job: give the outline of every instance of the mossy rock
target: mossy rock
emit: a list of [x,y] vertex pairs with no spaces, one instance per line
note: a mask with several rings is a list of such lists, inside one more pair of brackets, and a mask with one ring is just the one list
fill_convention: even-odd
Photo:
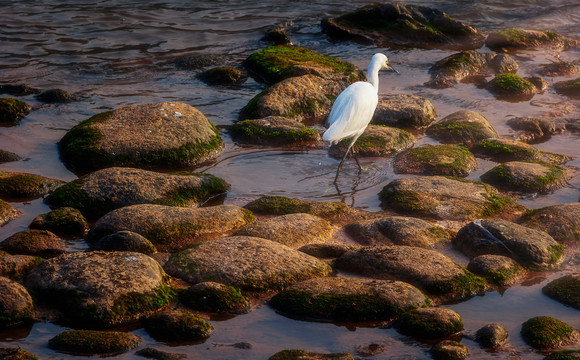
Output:
[[543,359],[544,360],[579,360],[580,358],[580,349],[576,350],[561,350],[555,351],[550,354]]
[[351,78],[352,82],[359,80],[365,80],[365,76],[356,66],[351,63],[340,60],[334,57],[326,56],[309,49],[290,45],[274,45],[266,48],[252,54],[244,61],[244,65],[251,71],[270,83],[275,83],[290,77],[301,75],[305,73],[305,69],[312,68],[317,69],[321,68],[331,73],[335,77],[344,77]]
[[19,281],[23,280],[30,271],[44,261],[44,259],[39,257],[26,255],[9,255],[5,252],[6,256],[0,256],[0,275],[14,280]]
[[501,162],[532,160],[540,160],[542,153],[540,150],[533,146],[517,140],[503,139],[498,138],[494,139],[484,139],[470,148],[470,150],[475,154],[487,157],[494,161]]
[[29,226],[32,229],[47,230],[60,235],[83,235],[88,228],[89,227],[86,219],[79,210],[71,207],[62,207],[36,217]]
[[547,285],[542,288],[542,292],[552,298],[562,303],[580,310],[580,273],[570,274],[551,281]]
[[195,285],[180,294],[180,301],[186,306],[195,310],[207,312],[241,314],[249,311],[250,303],[242,294],[240,290],[230,286],[214,282],[203,282]]
[[485,139],[493,138],[497,138],[498,135],[489,122],[483,115],[472,111],[463,110],[450,114],[438,122],[430,126],[427,130],[428,135],[444,143],[460,143],[470,145]]
[[422,292],[413,286],[399,281],[375,280],[335,277],[312,279],[296,284],[274,296],[270,301],[270,305],[279,310],[294,316],[305,316],[310,318],[341,321],[386,321],[394,318],[404,312],[412,309],[429,305],[430,301]]
[[23,230],[12,235],[0,243],[0,248],[14,254],[29,255],[43,257],[52,257],[57,256],[66,252],[65,241],[53,233],[46,230]]
[[276,353],[268,358],[268,360],[354,360],[354,358],[351,354],[347,353],[324,353],[310,352],[305,350],[299,349],[293,349],[291,350],[284,350]]
[[247,78],[247,73],[239,69],[234,68],[230,67],[218,67],[209,69],[198,74],[197,77],[204,82],[209,85],[226,86],[238,85],[244,82]]
[[93,248],[97,250],[110,251],[129,251],[142,253],[148,255],[152,255],[158,252],[157,251],[156,246],[147,239],[139,234],[129,231],[123,230],[109,235],[105,236],[92,245]]
[[11,198],[19,198],[32,199],[40,197],[48,193],[64,183],[63,181],[33,174],[5,171],[0,171],[0,197]]
[[566,345],[575,344],[580,340],[580,333],[572,327],[564,322],[549,316],[538,316],[528,320],[522,324],[521,335],[528,344],[537,349],[551,349]]
[[213,326],[198,315],[189,311],[176,310],[172,310],[155,314],[144,320],[144,324],[146,331],[156,339],[161,340],[194,340],[206,338],[213,332]]
[[337,39],[345,39],[368,43],[373,43],[381,47],[398,46],[430,48],[474,49],[481,47],[485,38],[478,30],[453,19],[447,14],[436,9],[423,6],[407,5],[400,3],[378,3],[367,5],[333,19],[323,19],[322,24],[323,31],[330,36]]
[[378,104],[372,119],[371,123],[375,125],[383,125],[404,128],[409,128],[418,129],[426,127],[434,121],[437,115],[434,107],[430,101],[418,95],[410,94],[395,94],[391,95],[386,95],[381,97]]
[[12,220],[16,218],[21,215],[22,215],[22,212],[15,208],[13,206],[6,202],[1,199],[0,200],[0,226],[3,226]]
[[150,347],[146,347],[135,352],[134,354],[142,357],[154,359],[159,360],[178,360],[182,359],[187,358],[187,354],[170,352],[159,350],[155,348]]
[[514,27],[493,32],[486,38],[485,45],[492,50],[513,49],[530,49],[541,48],[558,49],[560,50],[580,45],[580,41],[549,31],[524,30]]
[[354,212],[352,208],[342,202],[325,202],[307,201],[281,196],[264,196],[247,204],[244,207],[256,213],[276,215],[280,215],[296,213],[306,213],[327,219],[342,215],[348,215]]
[[505,205],[512,203],[510,199],[500,196],[497,189],[482,182],[437,176],[396,179],[386,185],[379,195],[383,206],[392,208],[398,211],[416,216],[424,216],[439,219],[461,220],[474,219],[492,215],[502,210]]
[[[410,133],[404,130],[380,125],[369,125],[355,143],[352,148],[356,156],[367,157],[372,157],[389,156],[400,151],[410,148],[416,141],[415,137]],[[350,139],[344,139],[337,144],[332,146],[329,150],[329,154],[336,158],[342,158],[350,142]]]
[[328,276],[332,271],[329,265],[315,258],[281,244],[268,240],[259,238],[242,236],[232,236],[214,240],[206,241],[195,247],[174,254],[164,266],[168,273],[192,283],[207,281],[215,281],[244,290],[261,291],[266,291],[284,288],[298,282],[315,277]]
[[4,150],[0,149],[0,164],[3,163],[12,162],[21,160],[21,157],[18,155],[14,153]]
[[68,103],[78,101],[79,97],[68,92],[68,91],[61,89],[50,89],[44,91],[36,96],[36,99],[42,102],[49,103]]
[[12,98],[0,98],[0,125],[9,126],[15,125],[24,117],[30,112],[31,108],[28,104],[20,100]]
[[283,27],[278,27],[274,26],[274,27],[269,28],[261,39],[263,41],[271,42],[275,45],[287,45],[291,43],[285,28]]
[[482,347],[487,348],[496,348],[506,343],[509,334],[506,328],[498,323],[491,323],[477,330],[475,335],[475,339]]
[[570,80],[558,82],[553,85],[555,89],[558,93],[574,98],[580,98],[580,77]]
[[527,227],[546,232],[559,242],[573,242],[580,241],[580,203],[574,202],[575,203],[561,204],[530,210],[522,217],[521,224]]
[[241,142],[259,145],[280,146],[289,146],[312,147],[320,144],[321,138],[318,132],[296,121],[277,116],[271,116],[261,119],[249,119],[235,123],[229,131],[235,139]]
[[397,154],[393,162],[393,167],[396,173],[401,173],[423,175],[437,175],[466,177],[469,173],[477,168],[477,161],[471,152],[465,147],[454,145],[422,145]]
[[575,63],[559,60],[556,62],[551,62],[547,64],[543,64],[538,71],[539,74],[543,76],[557,77],[560,76],[569,76],[574,75],[580,73],[580,69]]
[[0,359],[7,360],[40,360],[37,356],[30,352],[20,348],[0,348]]
[[32,298],[28,292],[23,286],[16,282],[7,278],[0,276],[0,329],[18,324],[26,321],[30,321],[34,314],[34,306]]
[[141,339],[136,335],[130,333],[109,331],[81,330],[69,330],[61,333],[49,340],[48,345],[51,349],[68,353],[88,355],[91,354],[117,354],[126,352],[136,347],[141,343]]
[[517,282],[526,272],[524,268],[511,258],[499,255],[481,255],[472,259],[466,268],[473,273],[486,278],[488,282],[496,284],[500,286],[510,286]]
[[439,360],[462,360],[468,357],[469,352],[467,347],[457,341],[451,340],[445,340],[438,343],[433,346],[430,351],[434,359]]
[[395,328],[402,334],[424,339],[440,339],[448,337],[463,330],[463,323],[460,315],[456,312],[450,309],[444,308],[423,308],[410,311],[401,315],[395,323]]
[[513,161],[496,166],[481,176],[482,180],[503,189],[534,193],[545,193],[563,187],[567,181],[566,173],[563,168],[557,165],[541,161],[532,162],[532,161],[527,162]]
[[537,117],[515,117],[507,121],[507,125],[518,132],[516,135],[518,140],[529,142],[547,138],[558,130],[554,121],[549,119]]
[[186,104],[175,102],[166,102],[154,104],[132,106],[101,113],[81,122],[66,133],[59,143],[60,154],[65,162],[76,169],[86,172],[114,166],[122,166],[156,168],[188,167],[197,165],[218,155],[224,147],[220,134],[213,124],[198,110]]
[[510,73],[506,73],[495,76],[489,83],[487,87],[489,91],[498,96],[499,99],[522,101],[531,99],[535,93],[541,92],[544,85],[540,79],[522,78],[515,74]]

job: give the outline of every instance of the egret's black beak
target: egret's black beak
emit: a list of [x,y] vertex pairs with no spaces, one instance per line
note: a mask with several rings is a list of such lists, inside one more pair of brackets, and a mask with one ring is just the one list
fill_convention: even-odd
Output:
[[385,67],[385,68],[390,70],[398,74],[399,74],[399,72],[391,66],[387,64]]

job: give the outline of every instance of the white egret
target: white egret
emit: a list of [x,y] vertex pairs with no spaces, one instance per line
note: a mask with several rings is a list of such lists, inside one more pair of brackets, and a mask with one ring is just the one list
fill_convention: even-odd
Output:
[[[336,182],[343,163],[352,147],[356,141],[364,131],[370,122],[372,118],[378,103],[378,94],[379,82],[378,73],[380,69],[385,68],[399,73],[389,65],[387,56],[381,53],[376,53],[371,59],[367,72],[367,82],[362,81],[356,82],[347,87],[336,99],[334,103],[330,114],[327,121],[329,127],[323,135],[323,139],[334,145],[344,139],[351,139],[345,154],[340,163],[334,181]],[[358,161],[352,149],[353,156],[359,165]]]

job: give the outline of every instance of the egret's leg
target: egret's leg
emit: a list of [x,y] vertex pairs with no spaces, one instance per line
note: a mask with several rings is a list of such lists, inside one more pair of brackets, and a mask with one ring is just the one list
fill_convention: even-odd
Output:
[[341,161],[338,167],[336,175],[334,181],[334,183],[336,183],[340,171],[342,167],[343,163],[348,155],[348,154],[358,137],[353,137],[355,138],[352,138],[349,144],[344,156]]
[[359,168],[359,170],[362,170],[362,166],[361,166],[357,157],[356,154],[354,147],[354,145],[351,149],[351,153],[357,164]]

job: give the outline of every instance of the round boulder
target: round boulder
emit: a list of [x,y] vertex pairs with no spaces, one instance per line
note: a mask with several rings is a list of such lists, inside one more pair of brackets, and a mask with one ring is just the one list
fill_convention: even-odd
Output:
[[157,310],[169,303],[175,296],[174,290],[166,284],[167,275],[156,261],[146,255],[130,252],[95,252],[66,254],[46,261],[31,271],[26,280],[26,286],[41,294],[43,299],[60,307],[70,321],[91,325],[106,326],[121,324],[132,321]]
[[562,81],[554,84],[554,88],[558,93],[574,98],[580,98],[580,76],[578,78],[566,81]]
[[485,41],[485,45],[492,50],[515,49],[526,49],[545,48],[559,50],[580,45],[580,41],[564,36],[558,34],[552,31],[525,30],[514,27],[492,32]]
[[420,308],[408,312],[401,315],[395,323],[395,328],[402,334],[424,339],[439,339],[448,337],[463,330],[463,323],[460,315],[456,312],[450,309],[444,308]]
[[481,141],[470,148],[473,153],[477,155],[481,155],[491,159],[492,161],[501,162],[533,160],[540,160],[542,153],[540,150],[533,146],[517,140],[502,139],[496,138],[498,139],[486,139]]
[[481,255],[472,259],[468,264],[467,269],[475,274],[485,277],[488,281],[496,284],[500,286],[510,286],[517,282],[525,273],[525,269],[514,260],[508,257],[499,255]]
[[557,131],[556,125],[553,120],[537,117],[516,117],[508,120],[506,125],[517,131],[516,136],[517,139],[525,142],[530,142],[549,137],[549,136]]
[[540,78],[522,78],[516,74],[508,73],[495,76],[487,85],[487,89],[500,99],[515,101],[521,101],[530,100],[535,93],[542,92],[545,88],[544,80]]
[[176,206],[189,206],[201,203],[216,195],[224,193],[229,189],[229,184],[222,179],[209,174],[203,174],[184,172],[173,174],[160,173],[132,168],[113,167],[96,171],[66,184],[60,187],[47,197],[46,202],[53,207],[73,207],[79,209],[88,219],[96,219],[115,209],[131,205],[149,203]]
[[309,128],[301,123],[290,119],[278,116],[271,116],[261,119],[249,119],[235,123],[229,131],[235,139],[240,142],[253,144],[257,145],[314,147],[319,145],[321,141],[320,134],[314,129]]
[[436,117],[436,113],[435,109],[429,100],[417,95],[407,94],[396,94],[392,95],[387,95],[380,98],[371,123],[377,125],[384,125],[397,127],[418,129],[426,127],[434,121]]
[[561,350],[555,351],[546,356],[543,360],[580,360],[580,350],[571,350],[567,349],[569,350]]
[[1,199],[0,200],[0,226],[3,226],[12,220],[16,218],[21,215],[22,215],[22,212],[15,208],[13,206],[6,202]]
[[246,81],[247,77],[247,73],[239,69],[234,68],[230,67],[217,67],[215,68],[209,69],[198,74],[197,77],[205,83],[209,85],[218,86],[229,86],[238,85]]
[[452,340],[445,340],[438,343],[433,346],[430,351],[434,359],[439,360],[461,360],[466,359],[469,353],[468,348],[464,345],[456,341]]
[[194,340],[206,338],[213,332],[213,326],[198,315],[188,311],[173,310],[169,311],[165,311],[153,315],[144,320],[145,330],[156,339],[163,340]]
[[157,252],[156,247],[147,239],[139,234],[129,231],[123,230],[103,237],[94,244],[93,243],[93,248],[97,250],[110,251],[130,251],[142,253],[148,255],[152,255]]
[[301,213],[283,215],[272,218],[266,218],[244,226],[237,231],[235,235],[258,237],[278,242],[284,245],[294,248],[298,248],[305,244],[316,243],[322,243],[328,240],[332,234],[332,228],[329,222],[323,219],[313,215]]
[[[353,146],[352,149],[357,156],[368,157],[373,157],[388,156],[413,146],[416,140],[414,136],[405,130],[385,126],[373,125],[369,125]],[[329,148],[329,154],[336,158],[342,158],[350,142],[350,139],[345,139],[334,145]]]
[[562,346],[576,344],[580,341],[580,333],[571,326],[564,322],[555,318],[548,316],[538,316],[528,320],[522,324],[521,334],[525,341],[531,346],[538,349],[550,349]]
[[49,103],[68,103],[73,102],[79,100],[79,98],[65,90],[61,89],[50,89],[44,91],[36,96],[36,99],[42,102]]
[[66,252],[64,240],[49,231],[43,230],[24,230],[14,234],[0,243],[0,249],[4,250],[13,254],[28,255],[43,257],[52,257],[57,256]]
[[327,276],[331,271],[330,266],[315,258],[281,244],[265,239],[242,236],[233,236],[204,242],[196,247],[182,251],[173,255],[165,265],[166,271],[170,274],[192,283],[208,281],[215,281],[246,290],[252,290],[261,291],[284,288],[294,283],[314,277]]
[[79,210],[71,207],[63,207],[51,211],[47,213],[39,215],[35,218],[29,226],[32,229],[47,230],[60,235],[84,235],[84,234],[88,228],[88,224],[86,219]]
[[194,166],[214,157],[222,151],[224,146],[218,131],[206,117],[196,109],[186,104],[175,102],[131,106],[98,114],[80,123],[67,132],[58,144],[63,160],[75,168],[85,172],[115,166],[123,166],[164,168]]
[[11,126],[15,125],[24,117],[30,112],[31,108],[28,104],[20,100],[12,98],[0,98],[0,125],[7,126]]
[[427,134],[432,137],[444,143],[462,143],[468,145],[478,142],[485,139],[498,137],[497,133],[486,118],[482,115],[472,111],[462,110],[451,114],[434,124],[427,129]]
[[567,62],[559,60],[558,62],[552,62],[547,64],[543,64],[538,71],[539,74],[543,76],[557,77],[558,76],[569,76],[574,75],[580,73],[580,68],[576,66],[573,62]]
[[324,202],[308,201],[281,196],[264,196],[245,205],[244,207],[256,213],[275,215],[279,215],[295,213],[305,213],[317,216],[325,219],[330,220],[338,216],[347,217],[355,213],[355,210],[342,202]]
[[547,285],[542,288],[543,293],[552,298],[562,303],[573,307],[580,310],[580,273],[576,273],[574,274],[570,274],[551,281]]
[[407,150],[396,155],[393,162],[394,171],[398,173],[424,175],[436,175],[466,177],[469,173],[477,168],[477,161],[471,152],[462,146],[452,145],[425,145]]
[[580,202],[555,205],[529,211],[523,218],[522,225],[527,227],[546,232],[559,242],[571,242],[580,241]]
[[32,299],[29,293],[23,286],[16,282],[7,278],[0,276],[0,328],[11,326],[31,319],[34,312],[34,307]]
[[541,161],[530,162],[514,161],[496,166],[481,176],[482,180],[503,189],[534,193],[545,193],[563,187],[567,181],[566,173],[563,168],[557,165]]
[[22,198],[31,199],[40,197],[48,193],[64,183],[63,181],[49,178],[43,176],[31,174],[5,171],[0,171],[0,197],[17,198]]
[[248,312],[250,305],[249,301],[245,298],[239,290],[233,287],[214,282],[209,281],[196,284],[180,294],[180,301],[186,306],[195,310],[208,312],[221,313],[227,313],[238,314]]
[[121,332],[105,331],[83,330],[69,330],[61,333],[49,340],[48,345],[51,349],[68,353],[88,355],[91,354],[116,354],[126,352],[136,347],[141,343],[141,339],[137,335]]
[[506,54],[497,55],[488,53],[484,53],[474,50],[464,51],[450,55],[441,60],[437,61],[429,70],[432,79],[424,85],[434,88],[445,88],[450,87],[461,81],[477,75],[488,73],[490,70],[496,73],[500,70],[506,70],[502,72],[514,72],[518,69],[518,65],[512,57]]
[[506,343],[509,334],[507,330],[501,324],[495,323],[491,323],[481,328],[476,332],[475,339],[482,347],[487,348],[495,348],[501,346]]
[[21,160],[21,157],[14,153],[4,150],[0,149],[0,164],[4,163],[17,161]]
[[292,315],[306,316],[311,318],[344,321],[370,321],[389,320],[408,310],[428,305],[429,301],[422,292],[413,286],[403,282],[387,280],[375,280],[335,277],[327,277],[308,280],[294,285],[273,297],[270,301],[270,305],[279,310]]

